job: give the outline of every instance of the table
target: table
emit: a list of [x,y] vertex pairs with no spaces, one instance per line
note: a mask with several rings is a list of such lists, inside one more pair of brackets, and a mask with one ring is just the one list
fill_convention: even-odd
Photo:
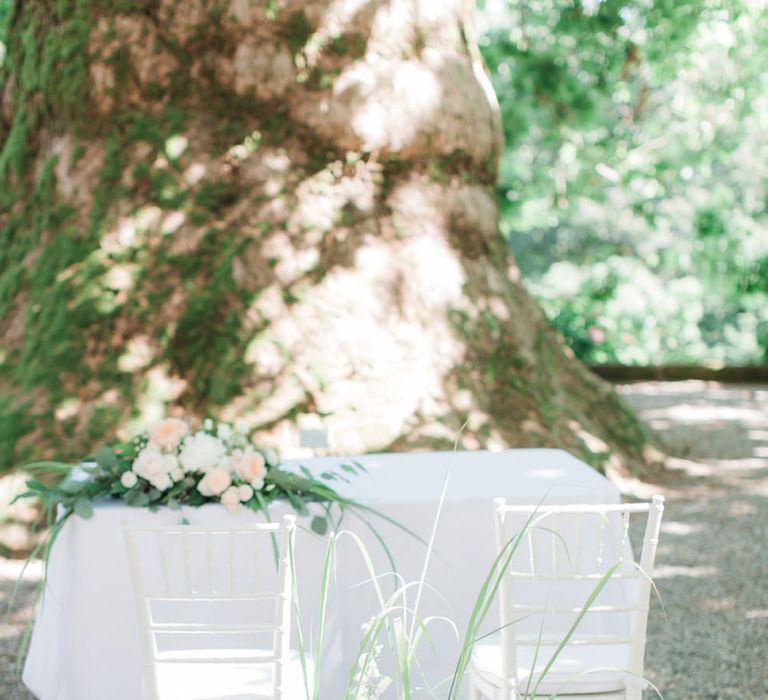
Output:
[[[421,615],[448,615],[463,635],[476,596],[495,554],[492,499],[502,495],[515,504],[615,503],[620,501],[618,490],[603,476],[565,451],[550,449],[523,449],[498,451],[372,454],[352,458],[326,457],[301,461],[315,475],[353,459],[366,467],[368,474],[350,479],[352,483],[335,482],[339,491],[395,519],[428,540],[443,484],[447,485],[435,546],[426,581],[440,592],[440,596],[427,589],[421,604]],[[147,524],[178,524],[183,516],[193,525],[217,526],[240,525],[263,519],[249,510],[233,516],[216,504],[179,511],[134,509],[114,501],[97,504],[92,519],[71,518],[62,530],[51,554],[45,596],[37,617],[23,674],[25,685],[42,700],[140,700],[144,697],[140,676],[140,641],[122,532],[123,521]],[[356,586],[369,577],[351,537],[340,539],[334,585],[330,595],[322,667],[321,700],[340,700],[362,635],[360,628],[377,611],[371,585]],[[297,538],[298,581],[297,590],[305,628],[315,628],[319,601],[319,572],[326,546],[323,539],[301,531]],[[425,675],[415,683],[434,685],[451,676],[461,644],[447,626],[433,628],[434,652],[425,645],[418,655]],[[374,524],[394,555],[399,572],[407,582],[419,580],[426,549],[413,538],[381,520]],[[388,571],[387,558],[366,524],[347,514],[342,527],[361,536],[370,550],[379,572]],[[291,511],[289,505],[275,504],[272,518]],[[447,684],[436,691],[437,698],[447,695]]]

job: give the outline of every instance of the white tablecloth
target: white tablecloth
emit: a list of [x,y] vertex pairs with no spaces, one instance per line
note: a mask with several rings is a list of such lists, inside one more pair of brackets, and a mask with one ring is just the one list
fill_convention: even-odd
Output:
[[[450,470],[446,497],[427,582],[441,593],[425,592],[419,614],[449,616],[463,635],[476,596],[495,555],[492,498],[502,495],[514,503],[618,503],[620,495],[611,483],[585,464],[562,450],[532,449],[497,452],[411,453],[368,455],[354,458],[368,468],[368,474],[335,484],[340,492],[371,506],[428,539],[444,479]],[[153,513],[112,502],[97,505],[94,516],[88,521],[73,517],[62,530],[50,560],[47,589],[36,622],[23,675],[24,683],[42,700],[140,700],[144,697],[140,675],[140,643],[121,523],[178,524],[182,515],[193,525],[246,524],[262,517],[247,510],[234,517],[217,505],[174,512],[166,509]],[[323,655],[321,700],[340,700],[362,635],[360,628],[376,612],[371,585],[355,586],[368,577],[350,537],[340,542]],[[317,577],[325,550],[324,540],[300,531],[297,538],[298,592],[305,627],[316,629],[320,583]],[[452,674],[460,644],[447,625],[433,627],[434,652],[425,644],[418,655],[426,678],[416,677],[415,685],[434,685]],[[407,534],[372,518],[394,555],[399,572],[406,581],[418,581],[426,549]],[[357,518],[346,516],[343,526],[363,537],[382,573],[388,570],[386,560],[372,533]],[[346,461],[337,456],[305,460],[301,463],[317,474]],[[273,518],[291,510],[282,503],[273,507]],[[441,686],[435,696],[445,697],[448,686]]]

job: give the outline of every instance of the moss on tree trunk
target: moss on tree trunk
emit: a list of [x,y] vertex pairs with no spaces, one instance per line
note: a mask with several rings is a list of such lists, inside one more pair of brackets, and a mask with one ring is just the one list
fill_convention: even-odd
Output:
[[5,467],[32,457],[79,457],[87,448],[164,411],[242,419],[277,446],[296,444],[296,425],[324,425],[335,452],[451,445],[465,419],[464,446],[561,446],[598,465],[641,467],[645,437],[638,423],[608,386],[585,371],[570,355],[525,291],[497,227],[494,186],[501,141],[497,109],[474,44],[465,1],[385,0],[340,4],[318,1],[178,0],[154,2],[24,0],[14,7],[2,79],[0,193],[0,459]]

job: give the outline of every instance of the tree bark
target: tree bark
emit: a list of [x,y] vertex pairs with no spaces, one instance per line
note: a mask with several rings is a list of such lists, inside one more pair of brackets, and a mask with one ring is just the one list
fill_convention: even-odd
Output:
[[575,361],[527,293],[497,227],[494,180],[502,145],[497,106],[472,36],[471,7],[463,0],[161,0],[156,2],[17,0],[12,18],[2,91],[0,228],[0,451],[6,466],[29,457],[74,456],[165,411],[189,415],[211,413],[245,422],[278,448],[297,445],[297,425],[326,428],[332,452],[450,447],[467,421],[460,442],[463,447],[554,446],[565,448],[601,467],[641,469],[646,442],[641,427],[612,390]]

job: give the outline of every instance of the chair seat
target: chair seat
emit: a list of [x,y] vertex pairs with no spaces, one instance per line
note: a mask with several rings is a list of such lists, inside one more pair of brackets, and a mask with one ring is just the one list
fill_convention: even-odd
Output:
[[[248,700],[273,697],[272,684],[275,663],[246,663],[216,662],[215,657],[224,652],[212,649],[212,654],[207,654],[209,662],[175,660],[163,662],[161,654],[156,665],[159,700]],[[284,671],[284,700],[305,700],[308,696],[305,689],[303,673],[298,653],[291,651],[291,658]],[[311,688],[315,665],[307,658],[307,678]],[[224,655],[229,658],[236,657],[236,653],[228,650]],[[197,651],[196,656],[201,657],[201,652]],[[180,658],[177,652],[173,659]]]
[[[570,695],[583,695],[618,692],[624,690],[627,676],[622,670],[628,667],[629,645],[616,645],[599,644],[565,647],[535,692],[537,696],[548,696],[554,693]],[[473,671],[486,682],[496,687],[502,687],[502,647],[500,634],[496,634],[474,648],[471,661]],[[532,661],[536,651],[534,646],[517,646],[517,688],[519,692],[525,691],[531,671]],[[538,651],[531,688],[535,685],[536,679],[556,650],[556,646],[541,646]]]

